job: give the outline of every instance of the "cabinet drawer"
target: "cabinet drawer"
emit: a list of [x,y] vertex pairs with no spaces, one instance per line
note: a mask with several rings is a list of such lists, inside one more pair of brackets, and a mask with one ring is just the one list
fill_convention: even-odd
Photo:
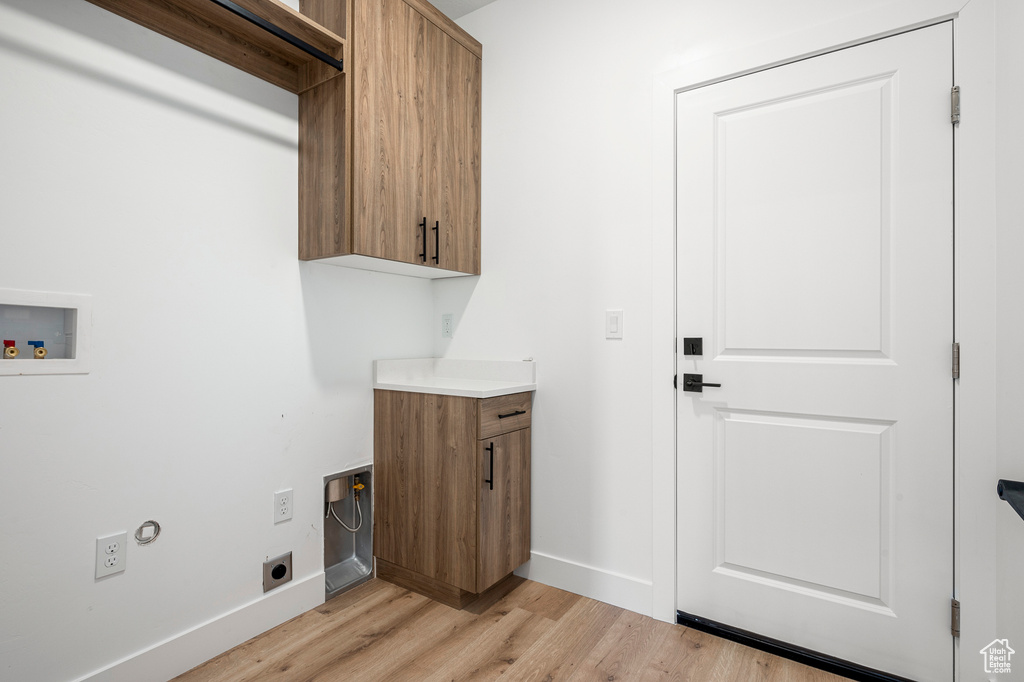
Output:
[[483,439],[525,428],[531,426],[532,391],[480,400],[478,431],[478,438]]

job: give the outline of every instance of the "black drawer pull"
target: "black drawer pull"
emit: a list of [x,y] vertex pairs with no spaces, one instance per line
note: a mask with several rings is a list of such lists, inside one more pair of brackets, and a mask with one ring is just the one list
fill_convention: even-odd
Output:
[[425,263],[427,260],[427,220],[425,216],[419,226],[422,230],[422,238],[423,250],[420,255],[421,260]]
[[494,446],[493,442],[490,442],[489,446],[484,450],[490,453],[490,464],[489,468],[490,474],[490,478],[483,481],[489,484],[489,489],[493,491],[494,465]]
[[517,410],[513,412],[506,414],[499,414],[498,417],[500,419],[526,414],[526,410]]
[[432,228],[434,232],[435,240],[435,254],[432,259],[435,264],[439,264],[439,221],[435,221],[435,226]]

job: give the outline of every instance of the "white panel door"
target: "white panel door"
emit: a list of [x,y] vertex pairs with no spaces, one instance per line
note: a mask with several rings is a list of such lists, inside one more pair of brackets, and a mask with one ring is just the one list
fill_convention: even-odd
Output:
[[[677,94],[678,358],[678,610],[883,671],[923,680],[952,680],[953,645],[949,623],[952,576],[953,387],[950,370],[953,333],[953,134],[949,116],[952,72],[952,26],[947,23]],[[684,392],[683,373],[699,374],[722,387]],[[684,336],[703,338],[702,355],[684,355]]]

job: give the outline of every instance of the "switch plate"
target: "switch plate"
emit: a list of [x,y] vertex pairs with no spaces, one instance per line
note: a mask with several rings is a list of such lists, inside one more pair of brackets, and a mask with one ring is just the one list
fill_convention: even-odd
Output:
[[127,532],[121,533],[96,539],[96,556],[95,575],[97,579],[125,571],[126,566]]
[[453,338],[453,314],[450,313],[442,315],[442,338]]
[[274,494],[274,523],[277,524],[291,519],[293,514],[293,489],[289,489],[278,492]]
[[606,339],[623,339],[623,310],[606,310]]

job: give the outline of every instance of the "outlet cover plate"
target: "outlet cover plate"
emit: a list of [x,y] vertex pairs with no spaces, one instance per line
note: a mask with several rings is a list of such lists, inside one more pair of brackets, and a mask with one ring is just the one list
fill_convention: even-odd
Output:
[[95,575],[97,579],[122,572],[126,569],[127,537],[127,531],[118,534],[97,538],[96,543],[96,554]]
[[291,519],[293,515],[293,508],[294,504],[293,495],[293,489],[289,489],[278,492],[274,494],[274,523],[277,524]]
[[263,563],[263,587],[265,593],[287,582],[291,581],[292,577],[292,551],[287,553],[266,561]]

